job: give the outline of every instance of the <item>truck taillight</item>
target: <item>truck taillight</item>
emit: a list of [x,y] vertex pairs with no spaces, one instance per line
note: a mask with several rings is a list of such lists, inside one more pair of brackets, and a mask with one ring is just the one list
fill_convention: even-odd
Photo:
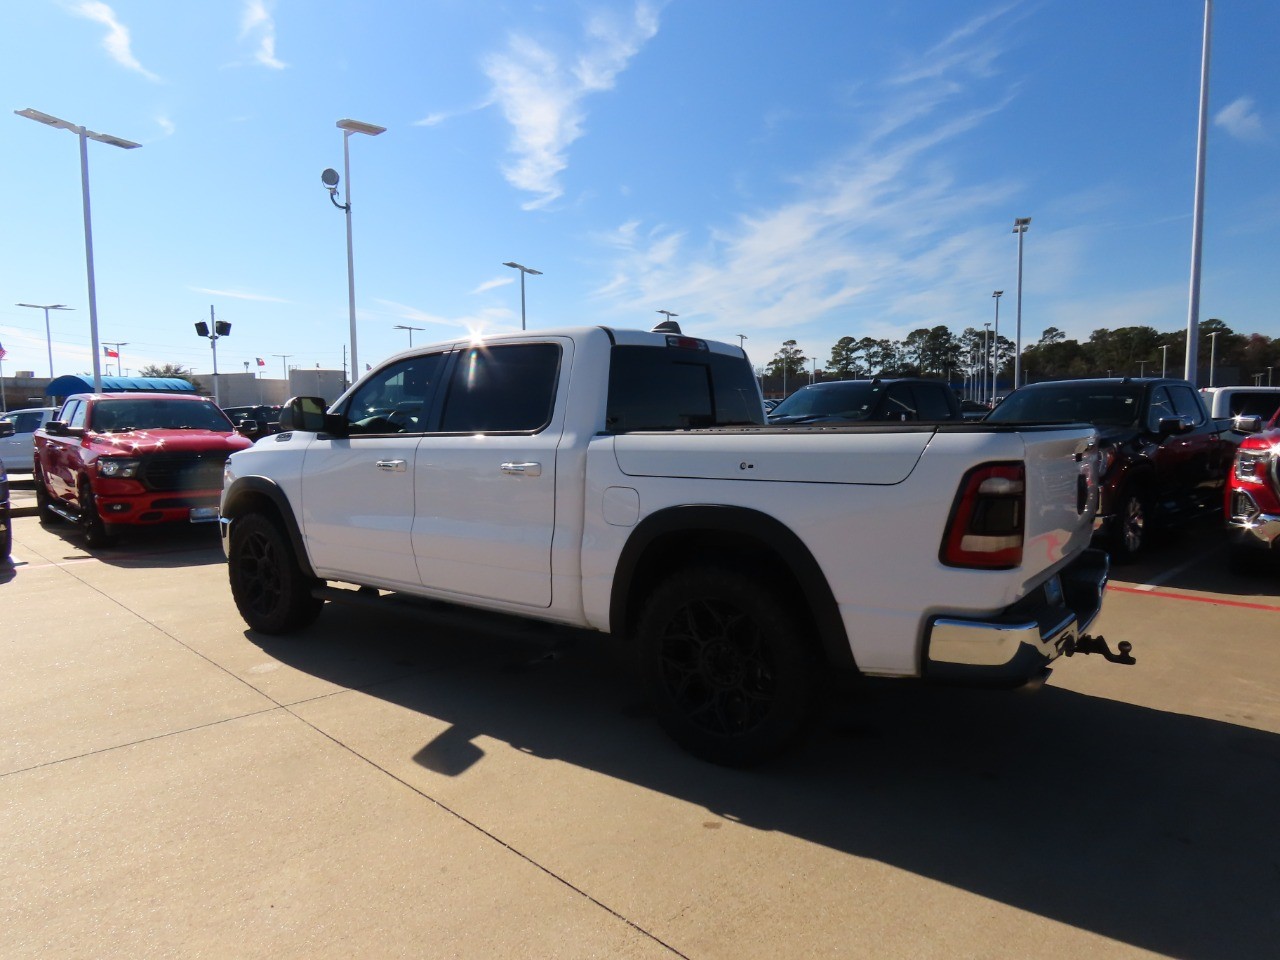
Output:
[[971,469],[962,480],[944,536],[940,553],[941,562],[950,566],[990,569],[1006,569],[1019,566],[1022,562],[1025,506],[1025,466],[1021,463],[993,463]]

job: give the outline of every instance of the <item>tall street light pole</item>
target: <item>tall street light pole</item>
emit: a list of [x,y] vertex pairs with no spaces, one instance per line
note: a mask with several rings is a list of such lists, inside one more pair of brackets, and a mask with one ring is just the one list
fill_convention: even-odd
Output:
[[655,311],[665,316],[665,320],[659,323],[659,328],[664,324],[669,324],[673,327],[677,326],[673,322],[673,318],[678,317],[680,314],[664,309],[660,309]]
[[522,331],[526,329],[525,274],[537,275],[542,275],[542,271],[531,268],[515,262],[505,262],[501,265],[521,271],[520,272],[521,306],[521,325]]
[[993,373],[992,384],[992,397],[998,390],[998,358],[999,344],[998,340],[999,318],[999,303],[1004,291],[993,291],[992,296],[995,302],[995,316],[994,331],[992,341],[992,367]]
[[1205,0],[1198,122],[1198,132],[1193,210],[1193,236],[1185,368],[1184,377],[1194,385],[1197,381],[1201,263],[1208,114],[1210,58],[1212,23],[1212,0]]
[[127,342],[103,342],[104,352],[108,347],[112,348],[111,353],[106,355],[117,360],[117,376],[122,376],[122,371],[121,348],[130,344]]
[[1167,360],[1169,345],[1165,344],[1160,347],[1162,354],[1162,377],[1167,377]]
[[984,322],[983,345],[983,356],[982,387],[983,395],[980,399],[984,404],[988,403],[989,399],[992,395],[988,388],[989,372],[989,360],[988,335],[991,329],[991,324],[988,322]]
[[288,380],[287,369],[286,365],[287,361],[292,355],[273,354],[273,355],[282,359],[282,378],[287,381]]
[[349,155],[349,139],[352,133],[360,133],[374,137],[386,131],[385,127],[350,119],[337,120],[336,126],[343,131],[343,153],[344,171],[343,176],[346,180],[346,202],[339,204],[336,199],[339,178],[336,172],[330,168],[323,171],[321,177],[323,185],[329,190],[331,202],[345,213],[349,312],[349,331],[353,372],[358,369],[357,356],[357,339],[354,276],[353,242],[352,238],[351,185]]
[[1210,333],[1211,345],[1211,355],[1209,373],[1209,386],[1215,386],[1216,350],[1216,342],[1220,331],[1215,330]]
[[1031,217],[1015,218],[1013,230],[1018,236],[1017,300],[1016,313],[1016,327],[1013,388],[1017,389],[1020,383],[1021,369],[1021,318],[1023,275],[1023,236],[1028,229],[1031,222]]
[[40,305],[25,303],[18,303],[17,306],[41,309],[44,311],[46,329],[46,335],[48,355],[49,373],[50,379],[54,378],[51,344],[51,334],[49,316],[49,310],[56,310],[69,311],[75,309],[61,304],[45,305]]
[[91,334],[91,344],[95,392],[101,392],[101,372],[96,299],[96,289],[93,260],[90,197],[88,171],[87,139],[91,139],[125,149],[136,149],[140,144],[107,134],[101,134],[33,109],[15,110],[16,114],[56,128],[68,130],[79,136],[80,148],[82,199],[86,257],[86,265]]
[[407,325],[395,325],[392,329],[399,329],[408,331],[409,343],[409,348],[412,348],[412,333],[415,331],[422,331],[426,329],[424,328]]

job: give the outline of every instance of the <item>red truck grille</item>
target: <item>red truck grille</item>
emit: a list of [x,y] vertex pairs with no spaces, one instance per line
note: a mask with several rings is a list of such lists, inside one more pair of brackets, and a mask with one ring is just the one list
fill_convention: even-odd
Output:
[[228,455],[225,451],[157,455],[147,458],[141,479],[151,491],[183,491],[216,489],[222,486],[224,466]]

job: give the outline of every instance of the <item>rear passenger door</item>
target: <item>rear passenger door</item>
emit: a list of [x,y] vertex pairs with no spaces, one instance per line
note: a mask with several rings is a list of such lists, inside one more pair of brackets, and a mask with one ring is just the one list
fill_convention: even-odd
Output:
[[414,475],[415,497],[412,544],[421,584],[433,590],[539,608],[549,607],[552,599],[551,555],[556,516],[556,456],[563,430],[563,399],[569,387],[560,372],[571,369],[572,341],[551,337],[545,341],[498,344],[458,352],[448,380],[438,427],[418,446]]

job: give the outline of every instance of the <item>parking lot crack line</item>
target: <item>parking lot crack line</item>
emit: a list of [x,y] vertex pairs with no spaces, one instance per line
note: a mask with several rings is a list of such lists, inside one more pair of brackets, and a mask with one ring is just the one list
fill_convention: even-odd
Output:
[[499,837],[492,832],[363,754],[288,709],[283,709],[339,747],[388,777],[509,852],[639,933],[683,960],[692,960],[688,956],[653,933],[593,896],[588,892]]

